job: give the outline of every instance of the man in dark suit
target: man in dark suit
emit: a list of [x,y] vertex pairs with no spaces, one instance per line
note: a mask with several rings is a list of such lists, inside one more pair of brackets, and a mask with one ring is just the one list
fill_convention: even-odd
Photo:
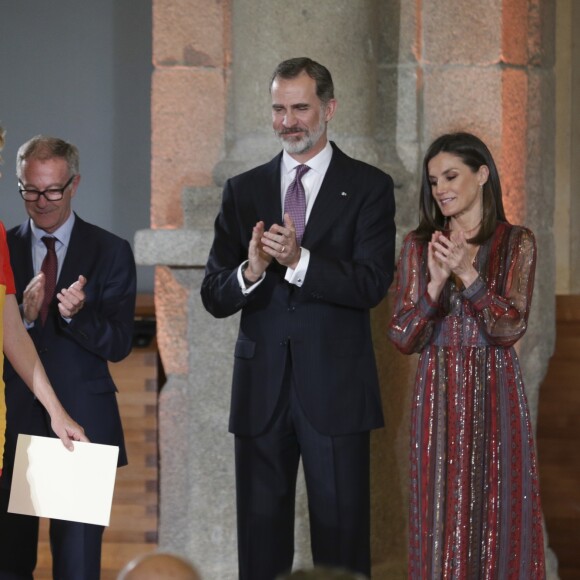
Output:
[[[70,208],[80,182],[78,150],[75,146],[56,138],[39,136],[22,145],[17,154],[17,172],[20,192],[30,219],[7,233],[11,260],[22,317],[60,401],[71,416],[82,425],[90,442],[119,446],[119,466],[127,463],[123,433],[116,396],[116,388],[108,369],[108,361],[116,362],[126,357],[131,350],[136,290],[135,260],[128,242],[79,218]],[[4,373],[7,414],[6,440],[1,487],[3,501],[0,507],[0,578],[31,578],[35,566],[38,536],[38,518],[5,513],[14,459],[16,440],[19,433],[47,436],[54,436],[45,410],[32,395],[10,365],[6,364]],[[103,526],[51,519],[50,536],[53,559],[53,577],[62,580],[86,580],[99,578]],[[53,275],[45,267],[51,253],[56,259],[53,263]]]
[[385,295],[393,277],[395,237],[393,179],[376,168],[350,158],[327,140],[326,129],[336,110],[331,74],[325,67],[307,58],[296,58],[279,64],[271,80],[273,127],[285,150],[271,161],[227,181],[201,293],[205,307],[215,317],[226,317],[241,310],[239,334],[235,348],[230,431],[235,434],[239,569],[241,580],[270,580],[292,568],[296,471],[302,458],[308,495],[313,559],[316,565],[344,567],[370,575],[369,431],[384,425],[372,342],[369,312]]

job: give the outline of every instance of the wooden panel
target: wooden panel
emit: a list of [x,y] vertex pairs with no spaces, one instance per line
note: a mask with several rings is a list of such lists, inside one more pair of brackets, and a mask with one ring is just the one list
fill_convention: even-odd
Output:
[[[119,571],[126,563],[137,555],[152,551],[157,547],[158,503],[157,395],[158,387],[158,362],[156,344],[141,348],[136,348],[124,361],[110,365],[112,375],[119,389],[118,399],[124,428],[129,464],[117,471],[110,526],[105,530],[103,541],[101,580],[115,580]],[[51,568],[52,564],[48,539],[48,520],[41,519],[37,569],[34,576],[36,580],[52,580]],[[150,312],[151,305],[140,303],[136,312],[146,315]]]
[[580,296],[558,296],[557,301],[557,335],[555,352],[550,361],[548,372],[540,390],[537,439],[539,460],[541,495],[549,542],[559,561],[559,572],[561,580],[580,579],[580,491]]

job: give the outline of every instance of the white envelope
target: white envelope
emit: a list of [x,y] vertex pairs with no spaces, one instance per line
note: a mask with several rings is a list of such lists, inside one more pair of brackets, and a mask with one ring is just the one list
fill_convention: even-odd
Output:
[[70,451],[64,447],[60,439],[19,434],[17,443],[15,462],[8,508],[8,512],[108,526],[109,522],[115,481],[119,448],[114,446],[74,441],[74,451]]

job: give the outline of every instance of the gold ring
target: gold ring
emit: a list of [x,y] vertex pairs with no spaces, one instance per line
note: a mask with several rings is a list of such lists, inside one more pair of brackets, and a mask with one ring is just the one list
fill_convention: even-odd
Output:
[[281,253],[284,253],[285,249],[285,247],[283,244],[282,246]]

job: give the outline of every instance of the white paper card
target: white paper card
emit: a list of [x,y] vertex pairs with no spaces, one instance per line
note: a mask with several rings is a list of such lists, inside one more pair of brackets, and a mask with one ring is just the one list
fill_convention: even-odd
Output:
[[17,444],[14,468],[8,512],[108,526],[109,525],[119,449],[115,446],[74,441],[74,452],[65,449],[60,439],[19,434]]

